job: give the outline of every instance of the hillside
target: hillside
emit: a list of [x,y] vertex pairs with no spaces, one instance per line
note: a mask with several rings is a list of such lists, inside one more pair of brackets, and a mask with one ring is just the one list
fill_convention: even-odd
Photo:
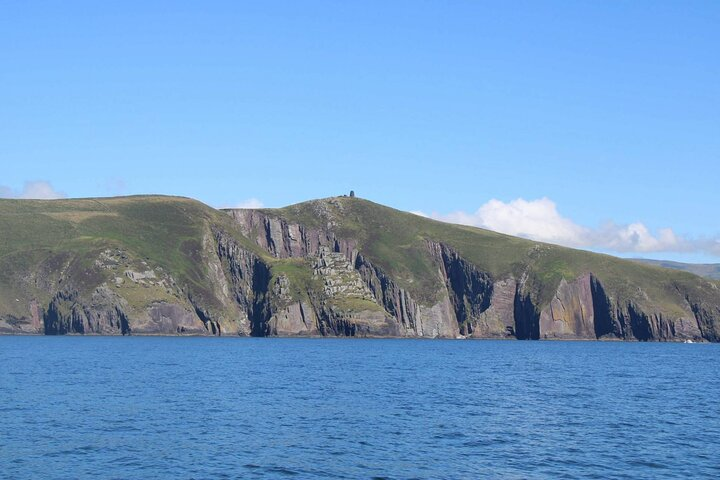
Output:
[[665,260],[643,259],[632,259],[633,261],[657,266],[665,268],[680,270],[684,271],[715,280],[720,280],[720,264],[697,264],[678,262]]
[[50,201],[0,200],[0,333],[299,335],[519,338],[666,340],[718,340],[720,328],[720,292],[716,283],[691,274],[503,235],[480,229],[448,224],[402,212],[358,198],[340,197],[312,201],[279,209],[218,211],[191,199],[139,195],[135,197]]
[[[142,196],[138,197],[44,201],[22,200],[0,200],[0,331],[7,333],[90,333],[109,334],[216,333],[222,330],[250,333],[242,321],[245,313],[219,282],[215,235],[228,231],[227,236],[240,243],[244,241],[226,215],[193,200],[171,197]],[[245,248],[251,253],[253,246],[246,243]]]

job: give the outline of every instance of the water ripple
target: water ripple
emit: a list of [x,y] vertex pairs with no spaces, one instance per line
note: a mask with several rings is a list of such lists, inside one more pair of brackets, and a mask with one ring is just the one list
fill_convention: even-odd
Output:
[[21,337],[0,337],[0,477],[15,478],[362,478],[395,479],[492,478],[626,478],[631,479],[716,478],[720,469],[720,381],[720,345],[630,344],[626,343],[371,340],[359,341],[264,339]]

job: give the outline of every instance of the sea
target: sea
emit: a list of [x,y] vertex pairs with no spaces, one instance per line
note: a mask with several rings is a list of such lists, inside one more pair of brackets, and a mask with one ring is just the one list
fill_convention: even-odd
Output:
[[15,479],[150,479],[314,479],[534,479],[639,479],[720,478],[720,344],[529,341],[147,337],[0,337],[0,478]]

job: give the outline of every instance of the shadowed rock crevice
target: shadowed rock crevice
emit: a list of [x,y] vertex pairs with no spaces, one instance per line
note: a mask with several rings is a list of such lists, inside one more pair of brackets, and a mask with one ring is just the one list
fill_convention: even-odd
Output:
[[262,262],[257,259],[254,263],[252,273],[252,285],[253,297],[248,314],[251,324],[251,334],[254,336],[267,336],[270,332],[268,323],[272,314],[269,293],[269,287],[271,276],[270,269]]
[[58,292],[52,300],[49,305],[43,316],[45,334],[50,335],[64,335],[70,333],[85,333],[85,324],[87,320],[75,300],[78,295],[74,292]]
[[120,307],[116,307],[116,312],[122,336],[123,335],[131,335],[131,330],[129,322],[126,314]]
[[[697,322],[692,317],[688,318],[677,317],[671,318],[658,312],[649,312],[644,310],[634,302],[630,301],[625,304],[624,308],[617,308],[617,321],[622,327],[623,339],[643,341],[667,341],[682,338],[697,338],[701,335],[697,329]],[[689,322],[693,323],[688,328],[684,328],[681,335],[678,331],[678,326],[682,326]]]
[[634,338],[641,341],[647,341],[654,338],[653,330],[651,325],[649,316],[640,310],[633,304],[628,303],[626,313],[622,311],[620,315],[622,320],[625,324],[630,326],[630,330]]
[[610,337],[621,338],[625,336],[621,325],[613,317],[611,301],[606,294],[601,282],[593,276],[591,278],[591,289],[594,318],[594,329],[596,338]]
[[249,323],[249,333],[253,336],[267,336],[270,332],[268,322],[272,314],[269,295],[271,272],[269,267],[259,257],[238,245],[236,241],[220,232],[216,232],[215,237],[217,248],[217,254],[229,277],[229,283],[236,302],[245,313]]
[[192,295],[188,295],[188,300],[194,309],[195,313],[202,322],[206,330],[213,335],[221,336],[221,330],[220,323],[216,320],[214,320],[206,308],[202,307],[199,302],[196,301]]
[[61,291],[56,293],[42,314],[43,332],[47,335],[85,334],[113,334],[130,335],[131,331],[127,315],[122,307],[120,299],[111,296],[106,289],[100,288],[95,291],[92,300],[87,301],[82,298],[77,291]]
[[440,266],[449,297],[458,323],[463,334],[467,335],[472,333],[474,325],[480,317],[490,306],[494,285],[490,276],[479,270],[460,256],[458,252],[446,245],[429,241],[429,246]]
[[535,340],[540,338],[540,330],[539,326],[540,314],[537,308],[528,294],[523,294],[519,285],[516,291],[514,302],[514,316],[515,326],[514,330],[516,338],[520,340]]
[[353,337],[357,335],[358,331],[358,325],[346,319],[338,318],[321,308],[318,323],[320,333],[324,336],[340,336]]
[[712,307],[706,307],[700,302],[695,302],[690,299],[690,297],[686,297],[698,325],[702,338],[712,342],[720,342],[720,333],[718,330],[717,324],[713,321],[716,318],[720,318],[720,308],[716,307],[714,308],[714,312],[711,311]]
[[417,317],[418,309],[416,303],[405,290],[401,288],[387,275],[361,254],[356,255],[354,267],[359,273],[364,282],[376,299],[386,312],[396,319],[400,326],[405,331],[416,331],[417,325]]

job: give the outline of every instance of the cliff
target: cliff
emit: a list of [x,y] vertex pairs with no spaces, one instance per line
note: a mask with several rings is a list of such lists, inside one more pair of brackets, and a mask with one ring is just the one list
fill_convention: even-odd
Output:
[[716,282],[682,272],[643,265],[611,257],[514,238],[479,229],[441,223],[354,198],[340,197],[308,202],[277,210],[215,210],[191,199],[147,196],[118,198],[50,201],[0,200],[0,334],[90,334],[281,335],[448,337],[540,339],[696,340],[719,341],[720,293]]
[[[612,257],[523,240],[477,229],[446,224],[392,210],[363,200],[340,197],[326,200],[309,202],[278,210],[228,210],[246,237],[276,259],[300,259],[315,264],[330,252],[344,259],[344,268],[354,270],[370,295],[363,295],[381,307],[388,319],[385,323],[369,321],[378,314],[357,311],[353,321],[363,325],[363,334],[382,335],[389,331],[401,336],[541,339],[696,340],[718,341],[718,320],[720,316],[720,293],[716,283],[691,275],[637,264]],[[279,335],[298,334],[276,325],[272,332]],[[297,289],[306,289],[301,279],[296,279]],[[292,320],[293,312],[286,312],[283,318]]]

